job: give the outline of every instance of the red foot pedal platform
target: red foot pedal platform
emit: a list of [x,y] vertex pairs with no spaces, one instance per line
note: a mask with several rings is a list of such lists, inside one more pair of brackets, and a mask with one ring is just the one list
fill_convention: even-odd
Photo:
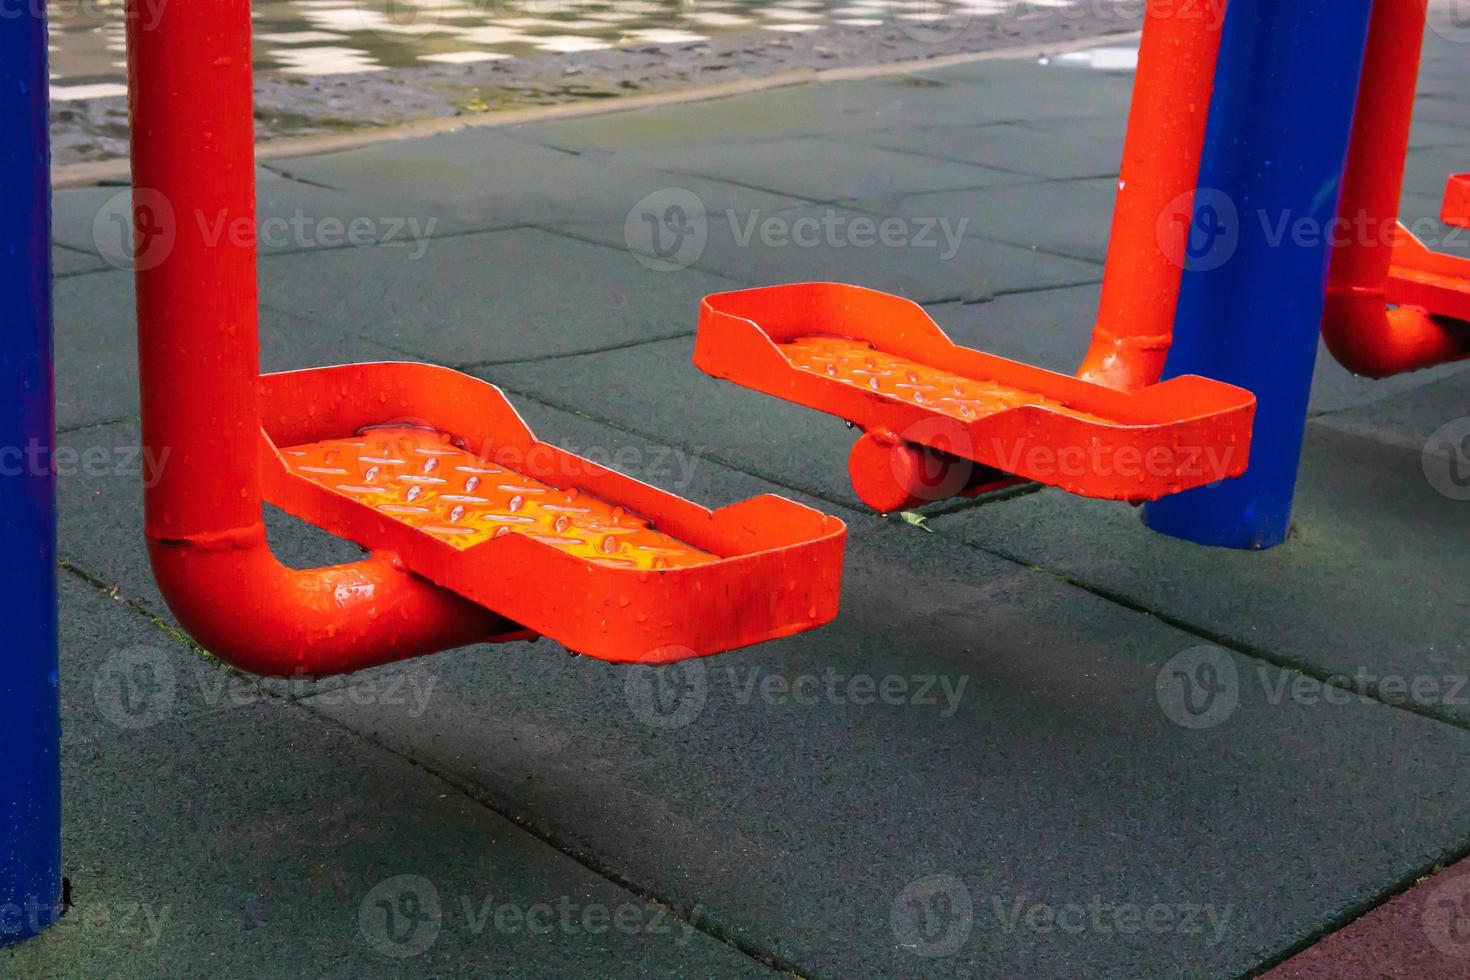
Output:
[[863,502],[881,511],[979,491],[1017,478],[1042,482],[1085,496],[1143,502],[1241,474],[1247,466],[1255,398],[1243,389],[1195,376],[1179,377],[1132,394],[955,345],[916,303],[887,294],[849,285],[814,282],[710,295],[703,302],[694,361],[708,374],[846,419],[866,431],[853,451],[849,472]]
[[[1389,304],[1422,308],[1432,315],[1470,322],[1470,259],[1432,251],[1401,224],[1397,229],[1386,295]],[[1470,229],[1470,173],[1449,177],[1441,217],[1444,224]]]
[[1448,178],[1441,216],[1441,220],[1446,224],[1463,228],[1470,228],[1470,174],[1456,174]]
[[265,498],[290,513],[368,548],[395,552],[416,574],[579,652],[610,661],[658,663],[729,650],[823,625],[837,614],[844,526],[839,520],[776,496],[762,496],[713,512],[537,440],[497,387],[448,369],[413,363],[352,364],[262,377]]

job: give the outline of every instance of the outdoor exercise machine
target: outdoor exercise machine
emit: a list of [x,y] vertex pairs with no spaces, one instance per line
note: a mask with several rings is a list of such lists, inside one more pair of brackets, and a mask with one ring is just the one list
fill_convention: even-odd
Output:
[[[879,512],[990,490],[1022,477],[1086,496],[1145,502],[1143,521],[1154,530],[1204,544],[1240,548],[1272,548],[1287,537],[1319,334],[1355,370],[1382,374],[1466,355],[1465,325],[1445,320],[1470,314],[1469,262],[1430,253],[1403,232],[1386,247],[1349,249],[1338,254],[1331,305],[1325,302],[1328,239],[1282,242],[1269,234],[1283,216],[1330,228],[1339,210],[1396,217],[1426,0],[1229,0],[1203,4],[1150,0],[1146,12],[1098,317],[1089,351],[1075,379],[957,346],[913,303],[850,286],[805,284],[712,295],[702,307],[694,363],[711,375],[839,416],[863,428],[848,467],[858,497]],[[1470,178],[1452,180],[1445,220],[1462,222],[1470,208]],[[1358,115],[1351,166],[1347,154],[1356,106]],[[1110,465],[1065,465],[1066,458]]]
[[1075,378],[955,345],[919,306],[907,300],[854,286],[828,283],[785,285],[708,296],[701,309],[694,363],[713,376],[841,417],[864,430],[849,456],[849,474],[859,499],[879,512],[891,512],[955,496],[972,496],[1024,478],[1086,496],[1141,502],[1238,476],[1248,467],[1255,398],[1250,391],[1204,377],[1183,376],[1158,384],[1170,347],[1225,13],[1224,0],[1187,4],[1154,1],[1147,8],[1099,309],[1091,346]]
[[[1252,390],[1258,400],[1250,469],[1240,478],[1146,504],[1144,524],[1158,531],[1207,545],[1252,549],[1275,547],[1288,538],[1313,376],[1321,342],[1331,231],[1336,221],[1374,0],[1230,0],[1199,182],[1212,200],[1197,209],[1197,243],[1182,279],[1176,334],[1164,374],[1199,373]],[[1312,228],[1316,234],[1280,236],[1282,224]],[[1377,0],[1376,7],[1401,5],[1403,0]]]
[[[1340,211],[1340,242],[1334,249],[1322,332],[1329,349],[1342,365],[1357,374],[1380,378],[1470,356],[1470,259],[1433,252],[1397,220],[1399,211],[1429,0],[1396,0],[1375,3]],[[1448,225],[1470,228],[1470,174],[1450,176],[1441,219]]]
[[[711,654],[820,626],[836,616],[845,527],[841,521],[779,497],[763,496],[711,512],[535,439],[497,387],[446,368],[408,363],[358,364],[259,376],[255,242],[207,239],[205,226],[255,226],[250,7],[243,0],[173,4],[162,17],[146,19],[130,0],[128,31],[136,251],[167,256],[136,267],[143,445],[171,453],[169,466],[145,493],[146,539],[155,576],[171,609],[192,636],[224,661],[256,674],[321,676],[477,642],[546,635],[574,651],[610,661],[658,663]],[[288,569],[273,555],[264,536],[263,500],[372,552],[364,561],[311,570]]]
[[46,5],[26,3],[6,16],[0,26],[0,298],[0,496],[0,539],[7,549],[0,567],[0,608],[7,634],[0,666],[0,946],[28,938],[53,923],[62,912],[60,788],[60,730],[58,684],[55,479],[52,464],[55,437],[52,351]]

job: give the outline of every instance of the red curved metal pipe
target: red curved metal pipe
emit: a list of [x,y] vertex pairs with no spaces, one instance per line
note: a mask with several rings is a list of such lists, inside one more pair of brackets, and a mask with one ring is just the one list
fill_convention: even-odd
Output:
[[1407,245],[1397,223],[1429,0],[1376,0],[1374,7],[1340,209],[1342,230],[1350,237],[1333,250],[1322,330],[1324,340],[1338,362],[1356,374],[1380,378],[1470,356],[1470,327],[1411,305],[1389,309],[1388,286],[1396,250]]
[[344,672],[512,632],[514,625],[399,568],[389,556],[305,572],[286,568],[270,553],[264,533],[259,465],[258,358],[250,8],[246,0],[181,0],[143,18],[140,0],[129,0],[127,14],[137,293],[143,444],[169,463],[145,494],[145,528],[153,570],[166,600],[185,628],[219,658],[252,673],[318,676]]
[[1171,344],[1192,207],[1203,151],[1227,0],[1182,3],[1178,0],[1148,0],[1097,320],[1088,352],[1077,374],[1083,379],[1130,392],[1158,382]]

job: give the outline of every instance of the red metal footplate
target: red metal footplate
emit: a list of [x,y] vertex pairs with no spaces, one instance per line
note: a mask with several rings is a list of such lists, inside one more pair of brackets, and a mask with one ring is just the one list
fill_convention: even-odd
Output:
[[707,374],[842,418],[865,430],[851,456],[850,471],[858,496],[875,509],[886,512],[1021,480],[1039,481],[1085,496],[1141,502],[1237,476],[1247,468],[1255,398],[1249,391],[1200,377],[1179,377],[1136,392],[1126,392],[955,345],[918,305],[905,299],[856,286],[828,283],[807,283],[714,294],[702,303],[694,361]]
[[392,551],[416,574],[578,652],[609,661],[660,663],[721,652],[823,625],[837,614],[845,526],[840,520],[771,494],[711,511],[536,439],[497,387],[448,369],[420,364],[375,362],[262,376],[263,465],[266,499],[289,513],[375,551]]

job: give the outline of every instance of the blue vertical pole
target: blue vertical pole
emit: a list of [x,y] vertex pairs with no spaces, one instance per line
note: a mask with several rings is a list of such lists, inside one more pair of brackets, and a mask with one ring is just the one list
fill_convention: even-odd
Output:
[[1144,508],[1145,524],[1157,531],[1203,544],[1237,548],[1268,548],[1284,542],[1288,531],[1324,301],[1327,268],[1373,0],[1230,0],[1200,178],[1193,232],[1165,377],[1199,374],[1248,388],[1258,399],[1249,470],[1240,478],[1159,501]]
[[5,637],[0,649],[0,945],[22,940],[49,926],[61,912],[59,715],[57,680],[56,504],[53,470],[54,426],[50,249],[47,42],[44,2],[13,4],[0,15],[0,543],[0,617]]

